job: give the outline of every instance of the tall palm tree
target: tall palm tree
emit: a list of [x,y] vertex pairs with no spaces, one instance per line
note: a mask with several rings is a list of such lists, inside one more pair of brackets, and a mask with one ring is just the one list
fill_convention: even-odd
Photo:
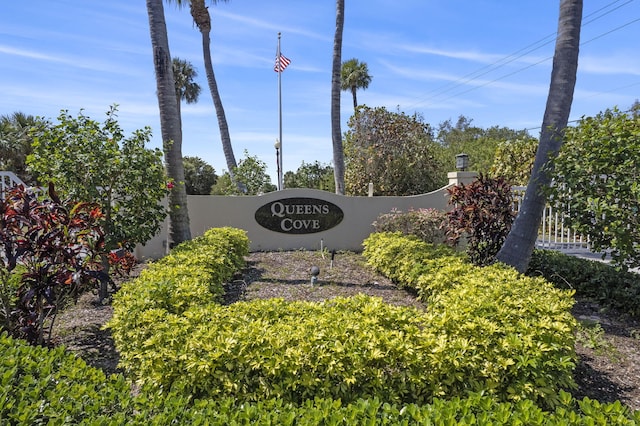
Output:
[[344,91],[351,91],[353,99],[354,112],[357,108],[357,98],[356,93],[358,89],[367,89],[372,79],[372,75],[369,75],[367,62],[360,62],[355,58],[342,62],[341,75],[341,89]]
[[[208,85],[210,90],[216,113],[223,150],[227,166],[230,176],[241,191],[245,188],[240,182],[236,182],[234,172],[237,165],[233,150],[225,113],[215,77],[212,63],[210,42],[211,22],[211,18],[207,7],[204,0],[175,0],[179,7],[186,1],[188,1],[192,17],[202,36],[202,45],[204,62]],[[213,5],[217,4],[219,0],[210,0]]]
[[201,91],[200,85],[193,80],[198,76],[197,72],[190,62],[174,57],[172,60],[172,66],[177,100],[178,114],[181,118],[181,101],[184,101],[189,104],[197,102]]
[[167,175],[173,180],[174,184],[169,193],[169,209],[170,227],[168,248],[187,240],[191,239],[186,190],[184,182],[184,168],[182,160],[182,138],[180,124],[180,119],[171,59],[168,42],[168,38],[162,0],[147,0],[147,10],[149,17],[149,22],[157,89],[163,147]]
[[345,191],[344,184],[344,153],[342,139],[340,117],[341,68],[342,41],[344,22],[344,0],[336,0],[336,26],[334,38],[332,73],[331,96],[331,115],[334,173],[336,194],[344,195]]
[[570,112],[576,79],[583,4],[583,0],[560,0],[560,7],[558,29],[549,92],[543,119],[540,139],[532,172],[522,204],[513,226],[497,256],[498,260],[514,267],[522,273],[527,269],[535,243],[546,200],[542,190],[549,185],[551,179],[545,167],[549,159],[556,157],[561,147]]

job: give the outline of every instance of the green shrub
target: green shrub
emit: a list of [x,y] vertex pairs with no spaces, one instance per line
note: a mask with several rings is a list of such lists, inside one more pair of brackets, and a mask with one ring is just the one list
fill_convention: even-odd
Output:
[[300,425],[413,424],[488,424],[503,425],[524,424],[528,425],[601,424],[632,425],[640,423],[640,411],[632,413],[618,402],[606,404],[587,399],[576,401],[567,394],[560,394],[561,405],[549,413],[528,400],[516,402],[499,402],[487,395],[472,393],[463,398],[437,399],[426,405],[403,405],[390,403],[381,398],[357,399],[349,403],[331,398],[315,398],[296,404],[272,398],[250,403],[229,397],[195,400],[191,397],[174,393],[163,396],[147,388],[141,388],[133,397],[128,384],[120,375],[105,376],[101,371],[88,366],[74,355],[65,353],[63,348],[51,349],[30,346],[3,333],[0,338],[0,424],[13,425],[27,424],[128,426],[209,424],[213,425],[254,424]]
[[433,245],[420,240],[414,236],[405,236],[399,232],[394,233],[373,233],[364,242],[364,248],[363,255],[367,258],[367,262],[381,273],[394,281],[399,287],[408,288],[417,292],[420,299],[425,302],[435,289],[453,285],[458,277],[463,275],[469,268],[469,264],[464,260],[464,256],[447,245]]
[[460,278],[459,284],[434,295],[429,299],[433,326],[447,337],[451,351],[473,351],[467,358],[474,358],[482,367],[479,379],[472,374],[465,374],[464,380],[471,383],[475,380],[481,380],[483,389],[489,394],[496,393],[506,400],[531,399],[547,406],[556,406],[558,390],[574,388],[573,373],[576,363],[574,330],[577,323],[569,311],[573,303],[570,293],[556,289],[542,279],[533,279],[521,276],[514,269],[498,265],[482,268],[473,268]]
[[567,394],[563,394],[564,404],[551,412],[545,411],[528,400],[515,403],[499,402],[488,396],[475,393],[463,398],[437,399],[431,404],[421,406],[414,404],[402,405],[390,404],[378,398],[357,400],[351,403],[325,398],[318,398],[299,404],[286,403],[281,400],[272,399],[251,403],[239,403],[230,398],[215,400],[197,400],[192,405],[184,398],[172,397],[162,401],[162,405],[157,408],[147,408],[126,419],[126,423],[121,421],[108,424],[145,425],[164,425],[168,424],[185,425],[201,424],[222,425],[277,425],[281,426],[304,425],[350,426],[355,425],[476,425],[544,425],[548,426],[565,425],[610,425],[631,426],[640,423],[640,411],[632,413],[618,402],[606,404],[587,399],[575,401]]
[[[153,333],[143,337],[144,344],[123,355],[123,364],[136,366],[127,370],[138,384],[195,398],[215,399],[230,396],[246,402],[274,398],[298,404],[306,400],[320,397],[352,402],[359,398],[379,398],[391,403],[427,403],[438,397],[448,398],[465,396],[469,392],[484,392],[504,401],[514,401],[529,398],[551,404],[555,391],[572,385],[571,377],[573,344],[570,321],[561,315],[536,316],[524,309],[526,317],[521,318],[508,299],[518,297],[496,290],[480,297],[478,289],[474,294],[450,292],[447,298],[431,312],[427,313],[414,309],[387,305],[380,299],[362,295],[351,298],[338,298],[324,302],[288,302],[278,299],[241,302],[228,306],[212,304],[191,308],[180,317],[163,313],[163,321],[158,325],[157,312],[147,311],[140,321],[140,329],[153,327]],[[497,308],[491,306],[492,297],[503,296],[505,304]],[[488,291],[489,283],[481,291]]]
[[4,330],[12,334],[17,323],[17,317],[15,309],[17,302],[18,289],[20,288],[22,277],[26,270],[23,265],[17,265],[14,269],[10,270],[0,263],[0,331]]
[[122,376],[113,375],[108,377],[100,370],[87,366],[85,362],[74,355],[66,353],[62,347],[51,350],[43,347],[28,346],[26,342],[8,337],[6,333],[1,333],[0,338],[0,424],[23,425],[50,424],[79,424],[83,422],[91,423],[91,419],[101,416],[108,418],[115,414],[127,411],[131,403],[130,388]]
[[314,398],[339,398],[344,402],[377,397],[393,403],[426,403],[437,397],[451,398],[481,391],[505,401],[530,399],[553,406],[558,403],[556,395],[560,389],[571,388],[574,363],[574,321],[569,312],[572,301],[567,293],[554,288],[543,280],[523,277],[511,269],[497,265],[481,269],[470,265],[448,247],[431,245],[412,237],[395,234],[374,234],[366,243],[367,253],[377,253],[376,266],[420,292],[430,306],[429,312],[386,305],[379,299],[362,296],[319,303],[303,302],[288,303],[281,300],[259,300],[223,306],[206,299],[178,308],[171,308],[171,298],[164,298],[168,306],[156,304],[139,311],[135,303],[119,305],[129,300],[116,300],[116,314],[128,316],[114,332],[124,367],[138,383],[166,392],[173,391],[196,398],[217,398],[231,395],[239,400],[256,401],[271,398],[297,403]]
[[[451,362],[449,374],[436,379],[453,387],[463,384],[472,389],[482,389],[505,400],[517,400],[528,398],[552,405],[556,404],[558,390],[573,387],[572,371],[575,365],[574,336],[575,321],[569,312],[573,302],[569,292],[557,289],[543,279],[526,277],[505,266],[476,267],[451,253],[438,258],[437,254],[445,250],[399,234],[372,234],[364,243],[364,254],[370,264],[387,276],[415,290],[429,306],[428,323],[434,333],[442,338],[442,348],[432,349],[441,362]],[[458,367],[463,365],[462,372],[458,373]]]
[[[381,299],[359,296],[354,298],[338,298],[321,303],[305,302],[288,302],[278,299],[241,302],[229,306],[211,305],[191,309],[184,314],[184,323],[174,324],[172,318],[155,330],[153,339],[132,356],[142,360],[132,372],[140,384],[149,383],[161,389],[170,389],[199,398],[216,398],[232,396],[240,400],[256,401],[271,397],[297,403],[317,397],[336,398],[346,401],[377,396],[391,402],[425,402],[431,396],[428,390],[430,383],[428,372],[424,368],[429,353],[423,348],[436,340],[423,329],[424,319],[418,310],[385,305]],[[168,346],[172,340],[180,343]]]
[[428,243],[443,243],[446,239],[446,231],[444,228],[447,216],[445,212],[430,208],[426,209],[411,210],[404,212],[395,209],[388,213],[380,215],[373,224],[375,232],[400,232],[405,235],[413,235]]
[[116,295],[113,302],[114,314],[107,326],[112,329],[113,336],[121,355],[121,365],[128,370],[141,368],[144,361],[131,354],[137,354],[146,347],[156,345],[164,335],[160,332],[163,328],[174,327],[167,341],[162,341],[162,346],[168,351],[175,345],[183,345],[184,341],[181,327],[186,327],[183,316],[184,312],[194,306],[203,306],[220,301],[224,291],[223,284],[229,281],[244,265],[249,243],[245,231],[229,228],[216,228],[208,230],[204,235],[179,245],[167,256],[143,270],[138,278],[125,284]]
[[553,283],[558,287],[574,289],[578,297],[587,298],[597,301],[602,307],[613,309],[640,318],[640,275],[632,272],[619,270],[612,266],[601,262],[570,256],[560,252],[551,250],[541,250],[535,249],[527,271],[529,276],[541,276]]

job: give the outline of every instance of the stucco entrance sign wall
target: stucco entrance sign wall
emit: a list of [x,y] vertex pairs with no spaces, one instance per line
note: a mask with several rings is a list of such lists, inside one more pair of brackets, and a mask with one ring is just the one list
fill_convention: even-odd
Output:
[[[360,196],[345,196],[313,189],[291,188],[255,196],[224,196],[188,195],[188,201],[191,235],[196,237],[213,227],[233,227],[245,230],[250,240],[250,251],[296,250],[300,249],[317,250],[323,246],[333,250],[343,250],[362,251],[362,241],[374,230],[372,224],[380,214],[388,213],[394,209],[407,212],[412,209],[434,208],[440,210],[447,210],[448,186],[430,193],[405,197],[383,196],[364,197]],[[140,259],[162,257],[166,252],[169,224],[167,218],[161,232],[143,246],[136,246],[136,256]],[[474,172],[451,172],[449,176],[450,185],[471,182],[477,177]]]
[[261,226],[272,231],[288,234],[310,234],[328,230],[338,225],[343,220],[344,216],[342,209],[333,203],[321,199],[305,197],[294,197],[275,200],[263,205],[255,211],[255,220]]

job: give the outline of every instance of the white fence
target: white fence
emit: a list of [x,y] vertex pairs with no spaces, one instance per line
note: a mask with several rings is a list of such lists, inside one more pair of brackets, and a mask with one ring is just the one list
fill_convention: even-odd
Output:
[[0,199],[4,199],[5,192],[9,189],[20,184],[25,185],[13,172],[5,171],[0,171]]
[[[589,240],[578,234],[572,229],[565,225],[563,212],[555,210],[550,205],[546,205],[543,214],[536,244],[537,247],[541,248],[560,249],[589,248]],[[525,194],[526,186],[517,186],[512,188],[514,196],[514,208],[517,213]]]

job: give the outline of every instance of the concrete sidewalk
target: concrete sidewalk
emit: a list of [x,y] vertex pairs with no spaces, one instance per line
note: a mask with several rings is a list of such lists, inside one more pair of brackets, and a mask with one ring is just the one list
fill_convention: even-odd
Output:
[[[558,247],[554,248],[546,247],[536,247],[538,248],[559,251],[565,254],[576,257],[605,263],[610,264],[612,260],[609,252],[601,252],[597,253],[591,252],[588,248],[576,247]],[[630,271],[640,273],[640,268],[632,268],[628,270]]]

